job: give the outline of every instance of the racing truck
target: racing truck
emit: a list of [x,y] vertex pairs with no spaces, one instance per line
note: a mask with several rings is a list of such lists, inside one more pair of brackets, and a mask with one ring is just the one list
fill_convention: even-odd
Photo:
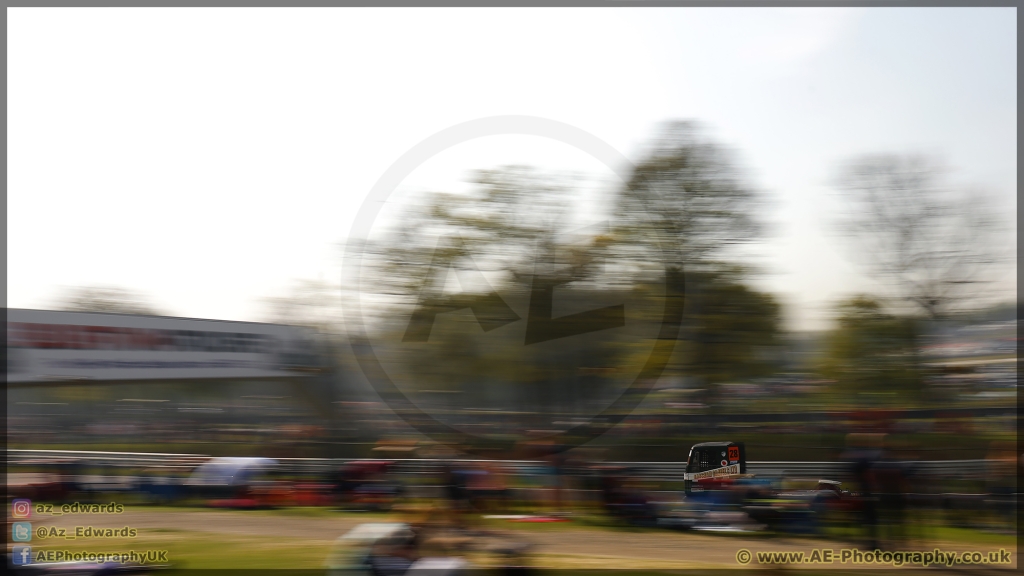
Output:
[[745,445],[741,442],[703,442],[693,446],[688,456],[684,476],[686,498],[683,506],[673,512],[673,518],[662,523],[679,527],[722,530],[728,527],[757,530],[766,528],[786,532],[811,532],[819,530],[822,522],[831,512],[847,509],[856,503],[855,497],[842,489],[839,482],[828,480],[813,480],[803,489],[780,490],[768,479],[756,477],[748,473]]
[[703,491],[705,486],[716,479],[733,478],[746,474],[747,470],[745,445],[741,442],[725,442],[706,442],[697,444],[691,447],[687,460],[684,478],[685,484],[685,491],[688,496],[694,493]]
[[[692,446],[687,461],[684,477],[686,494],[690,495],[704,491],[711,487],[738,483],[748,486],[770,486],[770,482],[764,479],[759,479],[747,472],[746,452],[744,442],[701,442]],[[799,492],[821,492],[839,497],[849,496],[849,493],[841,489],[841,483],[833,480],[816,480],[813,486]]]

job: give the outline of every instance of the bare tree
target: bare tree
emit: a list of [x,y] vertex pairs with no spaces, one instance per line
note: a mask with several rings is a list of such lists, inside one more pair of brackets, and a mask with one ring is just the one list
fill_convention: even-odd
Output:
[[898,309],[922,311],[929,319],[941,319],[964,307],[981,304],[990,296],[986,288],[1006,250],[1001,238],[1002,227],[991,202],[976,190],[956,188],[945,184],[946,172],[935,159],[922,156],[880,155],[857,157],[842,170],[838,183],[848,202],[848,210],[842,221],[842,229],[851,239],[855,255],[884,287],[885,294]]
[[321,280],[296,280],[285,295],[272,297],[264,299],[264,319],[269,322],[302,326],[313,328],[324,334],[339,332],[341,320],[340,307],[341,289]]
[[119,287],[105,286],[78,287],[67,293],[58,303],[56,307],[59,310],[78,312],[92,312],[149,315],[167,315],[163,311],[151,304],[146,297],[133,291]]

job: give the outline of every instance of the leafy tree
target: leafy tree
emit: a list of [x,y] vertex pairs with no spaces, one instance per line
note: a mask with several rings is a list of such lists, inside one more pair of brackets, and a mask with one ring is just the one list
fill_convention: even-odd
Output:
[[707,385],[704,397],[707,403],[712,405],[721,399],[718,390],[720,384],[746,381],[771,375],[779,371],[780,350],[783,345],[780,306],[773,296],[752,289],[743,283],[738,273],[705,273],[688,284],[700,286],[699,290],[691,290],[687,295],[692,311],[687,314],[686,333],[676,355],[681,372]]
[[617,239],[636,252],[681,270],[686,280],[686,312],[675,361],[676,370],[705,384],[707,402],[715,404],[717,384],[767,375],[777,370],[773,360],[781,331],[779,305],[771,296],[751,290],[743,282],[748,269],[735,265],[739,247],[758,240],[764,228],[757,214],[762,205],[761,197],[745,182],[733,152],[708,138],[698,124],[687,121],[667,122],[648,148],[619,195]]
[[[449,404],[456,399],[465,406],[489,405],[529,409],[536,412],[573,412],[586,404],[592,410],[596,390],[608,388],[613,375],[639,372],[654,349],[666,361],[671,341],[657,339],[664,304],[664,271],[637,261],[632,254],[616,250],[620,244],[610,225],[600,225],[572,233],[573,188],[567,180],[520,166],[475,172],[469,194],[429,194],[423,203],[410,208],[393,233],[371,247],[362,282],[373,290],[374,301],[391,300],[378,325],[375,352],[401,381],[432,392]],[[445,292],[453,273],[462,292]],[[630,326],[626,331],[607,328]],[[558,306],[576,309],[571,314]]]
[[622,216],[620,232],[624,237],[661,252],[654,258],[685,268],[687,273],[721,269],[722,262],[735,255],[732,249],[757,239],[763,228],[757,216],[760,205],[759,197],[744,181],[732,152],[707,138],[695,122],[677,121],[664,124],[661,132],[648,147],[619,196],[618,214]]
[[[615,194],[607,223],[568,235],[577,204],[574,181],[521,166],[475,172],[468,194],[428,194],[421,203],[410,207],[390,233],[371,245],[363,258],[363,286],[371,290],[378,316],[374,321],[376,356],[394,377],[447,400],[461,398],[462,406],[482,406],[488,396],[498,405],[510,406],[509,398],[532,411],[591,411],[611,382],[648,364],[648,357],[667,363],[679,334],[677,324],[660,331],[668,287],[670,307],[686,305],[693,317],[685,336],[690,342],[678,365],[715,383],[771,373],[771,351],[779,331],[779,307],[771,297],[746,288],[741,270],[723,261],[736,256],[734,247],[757,239],[761,228],[756,217],[758,198],[744,183],[729,151],[705,138],[693,123],[669,123],[651,144],[627,183]],[[587,312],[541,311],[552,320],[533,331],[524,320],[535,317],[537,294],[555,294],[563,306]],[[702,293],[699,306],[691,306],[690,291]],[[627,330],[593,330],[604,325],[626,326]],[[446,292],[455,276],[462,292]],[[685,278],[686,295],[676,286]]]
[[828,333],[821,369],[822,374],[836,382],[836,393],[854,403],[872,402],[865,400],[863,394],[895,393],[902,398],[913,397],[920,392],[922,379],[913,362],[906,360],[916,354],[915,322],[912,318],[900,317],[885,313],[882,305],[878,300],[868,296],[859,296],[841,303],[838,309],[837,327]]

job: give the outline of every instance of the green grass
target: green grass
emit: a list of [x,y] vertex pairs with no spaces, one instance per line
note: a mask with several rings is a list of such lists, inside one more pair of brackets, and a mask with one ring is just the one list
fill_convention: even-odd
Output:
[[961,528],[944,526],[932,526],[926,528],[926,535],[929,540],[967,544],[979,544],[1011,547],[1015,547],[1017,542],[1016,536],[1012,534],[1004,534],[976,529]]
[[[944,525],[936,518],[928,518],[906,526],[903,533],[912,541],[939,544],[954,544],[1011,547],[1016,547],[1016,538],[1014,534],[975,528],[963,528]],[[855,542],[862,541],[865,537],[865,530],[858,524],[829,529],[826,538],[842,541]]]

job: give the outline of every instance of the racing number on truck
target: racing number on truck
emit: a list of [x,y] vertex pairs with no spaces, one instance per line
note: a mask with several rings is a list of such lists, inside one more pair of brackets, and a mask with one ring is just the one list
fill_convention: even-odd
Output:
[[728,457],[730,461],[738,461],[740,458],[740,452],[738,446],[729,446],[728,449]]

